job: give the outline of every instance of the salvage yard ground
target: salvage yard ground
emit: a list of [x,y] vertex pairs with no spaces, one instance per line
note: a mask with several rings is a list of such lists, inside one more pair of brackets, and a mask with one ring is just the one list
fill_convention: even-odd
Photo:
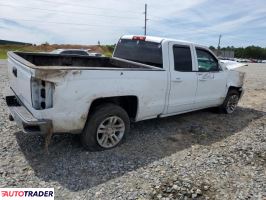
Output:
[[45,154],[43,150],[43,137],[28,135],[20,132],[15,123],[8,120],[8,110],[4,100],[4,91],[8,86],[6,61],[2,60],[0,64],[0,149],[0,187],[55,187],[56,199],[149,199],[178,198],[183,199],[187,198],[202,199],[266,199],[266,64],[252,64],[239,70],[247,72],[245,84],[246,90],[243,98],[236,112],[231,115],[218,114],[210,110],[205,110],[167,118],[144,121],[132,125],[132,129],[125,143],[118,147],[111,150],[100,152],[88,152],[81,148],[78,136],[70,135],[55,135],[49,148],[50,154]]

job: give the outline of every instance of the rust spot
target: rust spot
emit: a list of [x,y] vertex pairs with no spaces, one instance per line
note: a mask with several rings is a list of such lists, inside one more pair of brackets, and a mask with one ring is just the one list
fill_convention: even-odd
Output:
[[80,70],[73,70],[72,73],[73,75],[77,75],[82,73],[82,71]]
[[83,114],[82,114],[80,118],[82,122],[86,121],[87,119],[87,114],[85,113]]
[[43,69],[41,70],[36,70],[35,77],[38,78],[42,79],[43,80],[52,79],[56,78],[56,79],[60,78],[64,78],[68,73],[68,71],[66,70],[50,69]]

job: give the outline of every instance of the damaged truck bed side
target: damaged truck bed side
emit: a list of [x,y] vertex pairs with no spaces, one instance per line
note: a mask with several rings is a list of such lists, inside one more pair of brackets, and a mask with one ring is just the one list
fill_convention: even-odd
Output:
[[8,52],[8,70],[11,93],[6,99],[12,116],[24,132],[45,134],[50,131],[54,133],[74,133],[81,134],[81,141],[87,149],[96,150],[107,149],[117,146],[123,139],[125,134],[129,131],[130,121],[136,121],[179,114],[209,107],[219,107],[223,113],[232,113],[243,93],[243,85],[244,73],[228,70],[224,64],[219,62],[215,55],[205,47],[187,42],[148,36],[122,36],[118,42],[112,58],[68,55],[56,55],[43,53]]

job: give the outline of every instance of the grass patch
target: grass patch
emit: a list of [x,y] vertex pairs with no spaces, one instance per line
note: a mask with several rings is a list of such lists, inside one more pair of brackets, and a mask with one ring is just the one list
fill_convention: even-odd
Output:
[[6,59],[7,57],[7,52],[10,51],[21,51],[26,52],[24,51],[34,52],[41,51],[38,49],[36,49],[36,46],[28,45],[30,46],[20,45],[0,45],[0,59]]

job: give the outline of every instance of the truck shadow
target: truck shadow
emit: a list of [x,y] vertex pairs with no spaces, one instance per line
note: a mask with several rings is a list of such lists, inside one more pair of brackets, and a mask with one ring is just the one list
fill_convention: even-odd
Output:
[[254,109],[239,107],[237,111],[231,115],[216,114],[206,110],[181,115],[162,119],[157,119],[140,122],[132,125],[131,131],[125,143],[111,150],[99,152],[87,152],[80,146],[79,137],[69,134],[57,136],[55,135],[49,148],[50,154],[46,155],[43,150],[43,138],[39,136],[30,136],[20,132],[16,133],[17,141],[28,162],[34,171],[36,176],[44,181],[56,181],[65,188],[72,191],[77,191],[84,190],[120,176],[131,171],[149,164],[172,154],[190,147],[195,144],[204,145],[209,145],[228,137],[244,129],[251,121],[262,117],[265,113]]

